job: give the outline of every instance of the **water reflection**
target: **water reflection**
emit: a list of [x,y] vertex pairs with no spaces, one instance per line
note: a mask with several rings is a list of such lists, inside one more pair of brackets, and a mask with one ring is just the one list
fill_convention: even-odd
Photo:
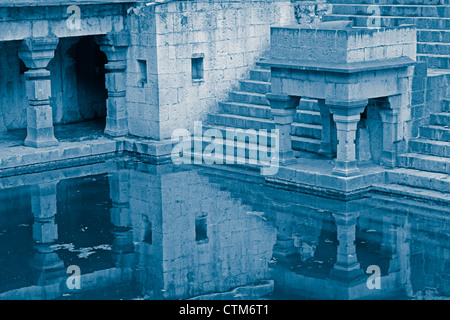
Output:
[[[400,299],[443,298],[450,296],[449,253],[449,208],[371,193],[362,199],[347,202],[267,187],[261,177],[205,168],[156,166],[130,161],[119,161],[0,179],[0,299],[259,299],[363,299],[386,298]],[[81,271],[81,290],[72,290],[66,286],[69,265],[78,265]],[[369,289],[367,269],[374,265],[380,270],[379,289]]]

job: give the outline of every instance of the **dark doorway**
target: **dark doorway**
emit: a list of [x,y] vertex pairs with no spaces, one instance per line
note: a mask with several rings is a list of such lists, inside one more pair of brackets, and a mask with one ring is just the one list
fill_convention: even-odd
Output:
[[[78,42],[70,47],[68,54],[75,62],[74,70],[76,75],[76,92],[78,104],[79,121],[96,120],[104,120],[106,117],[106,107],[107,91],[105,87],[105,65],[107,61],[106,55],[102,51],[91,35],[86,37],[81,37]],[[70,116],[67,122],[78,122],[76,121],[70,121]]]

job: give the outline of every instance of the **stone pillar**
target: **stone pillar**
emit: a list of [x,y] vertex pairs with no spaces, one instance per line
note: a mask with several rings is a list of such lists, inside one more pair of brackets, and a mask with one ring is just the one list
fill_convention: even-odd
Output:
[[330,278],[347,282],[351,282],[365,277],[365,272],[361,269],[357,258],[355,241],[356,233],[356,224],[359,213],[354,212],[352,213],[333,213],[337,229],[337,237],[338,241],[337,256],[336,262],[333,268],[330,272]]
[[59,40],[57,37],[46,37],[44,38],[30,38],[23,40],[19,52],[19,56],[29,70],[25,72],[26,88],[26,92],[29,103],[27,110],[27,136],[25,140],[25,145],[38,148],[57,145],[58,143],[54,136],[52,109],[50,105],[51,89],[50,71],[46,70],[46,68],[52,59]]
[[330,111],[330,107],[325,104],[325,100],[319,98],[318,102],[318,106],[319,106],[322,123],[322,134],[319,152],[318,153],[323,156],[330,157],[333,155],[332,149],[332,141],[331,137],[332,127],[332,119]]
[[278,149],[279,157],[279,163],[283,165],[294,163],[296,160],[292,149],[291,138],[291,126],[295,116],[297,107],[300,101],[300,97],[278,94],[267,93],[266,96],[270,103],[271,109],[271,114],[273,115],[275,126],[279,133]]
[[66,277],[63,261],[60,259],[53,246],[58,238],[58,229],[55,223],[55,216],[57,212],[57,207],[56,190],[57,182],[51,182],[33,186],[31,190],[31,201],[33,217],[34,218],[32,230],[32,236],[34,243],[35,254],[30,262],[30,267],[32,271],[31,275],[35,284],[40,285],[44,285],[61,280]]
[[126,78],[127,56],[128,47],[130,43],[129,34],[125,33],[114,33],[99,37],[97,40],[101,49],[107,56],[108,62],[105,66],[106,74],[106,88],[108,92],[107,105],[107,113],[105,133],[112,136],[122,136],[128,134],[127,114],[126,105]]
[[333,170],[333,174],[344,176],[349,176],[359,173],[359,168],[357,167],[356,154],[356,135],[357,125],[360,119],[360,115],[364,110],[368,102],[366,99],[362,101],[327,101],[327,103],[330,107],[330,112],[333,113],[333,118],[336,124],[338,144],[337,149],[337,156],[334,169]]
[[381,158],[381,164],[388,167],[396,167],[397,147],[398,142],[400,139],[398,129],[399,123],[400,107],[401,109],[402,99],[401,95],[394,96],[388,97],[386,102],[379,104],[379,111],[383,125],[383,148]]

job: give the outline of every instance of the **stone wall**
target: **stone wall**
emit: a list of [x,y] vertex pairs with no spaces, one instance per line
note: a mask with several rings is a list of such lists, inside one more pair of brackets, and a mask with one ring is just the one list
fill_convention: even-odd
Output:
[[[131,134],[160,140],[170,138],[174,128],[184,128],[192,130],[194,121],[204,120],[207,114],[216,110],[218,101],[225,99],[227,94],[247,73],[251,65],[268,50],[271,25],[283,25],[295,23],[291,1],[218,1],[177,1],[132,9],[129,14],[129,23],[132,36],[128,67],[128,89],[127,93],[129,130]],[[203,58],[203,79],[192,79],[191,62],[194,57]],[[146,74],[142,74],[142,67],[146,64]],[[146,76],[146,83],[139,81]]]

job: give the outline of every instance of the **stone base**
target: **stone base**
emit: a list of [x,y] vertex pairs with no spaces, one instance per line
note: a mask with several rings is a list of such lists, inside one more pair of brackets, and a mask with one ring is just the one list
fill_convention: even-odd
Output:
[[281,153],[280,151],[279,158],[279,164],[284,166],[292,164],[295,164],[297,161],[294,155],[294,151],[287,151],[289,152]]
[[348,162],[344,162],[336,161],[335,166],[331,172],[335,175],[341,176],[348,177],[356,175],[360,172],[360,170],[357,165],[357,161]]
[[105,129],[104,132],[106,134],[113,137],[117,137],[126,136],[128,134],[128,130],[127,129],[117,130]]
[[362,269],[345,270],[333,269],[330,271],[329,278],[335,280],[345,282],[355,282],[360,281],[366,277],[366,275]]
[[48,140],[38,141],[27,139],[26,138],[24,142],[25,146],[27,146],[37,148],[43,148],[47,147],[56,146],[60,143],[59,142],[56,138],[55,138]]

